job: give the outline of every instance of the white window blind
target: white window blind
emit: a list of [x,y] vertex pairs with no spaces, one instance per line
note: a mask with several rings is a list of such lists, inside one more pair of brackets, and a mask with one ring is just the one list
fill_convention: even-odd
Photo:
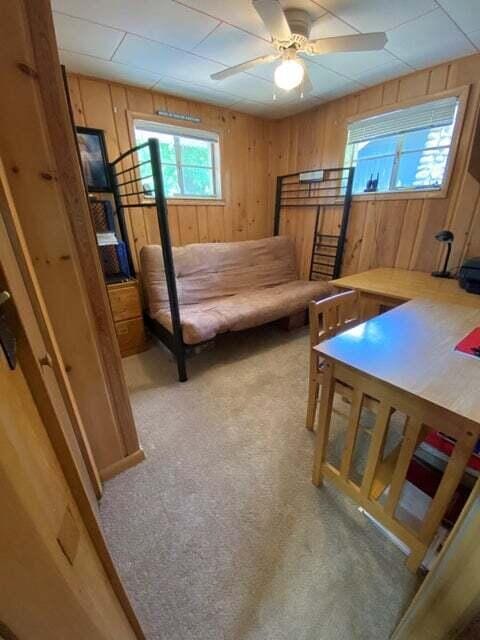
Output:
[[442,126],[449,126],[454,122],[458,101],[458,97],[451,97],[434,101],[360,120],[351,123],[348,132],[348,145],[387,136],[400,134],[417,130]]

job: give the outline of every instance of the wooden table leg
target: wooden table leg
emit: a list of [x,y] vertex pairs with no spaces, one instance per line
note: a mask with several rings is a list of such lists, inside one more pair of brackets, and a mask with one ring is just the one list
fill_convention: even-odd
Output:
[[325,362],[323,373],[322,387],[318,419],[315,448],[312,482],[317,487],[322,484],[322,467],[325,457],[328,441],[332,410],[335,387],[335,381],[333,375],[333,364],[329,362]]

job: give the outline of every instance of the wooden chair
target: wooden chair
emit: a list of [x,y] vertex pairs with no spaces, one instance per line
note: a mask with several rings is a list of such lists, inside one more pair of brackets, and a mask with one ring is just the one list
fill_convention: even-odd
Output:
[[[406,565],[413,573],[417,570],[454,495],[480,434],[480,424],[464,418],[358,371],[334,361],[326,361],[325,365],[314,461],[313,482],[318,487],[325,478],[367,511],[379,522],[411,549]],[[424,516],[417,526],[397,519],[397,511],[410,463],[418,445],[430,430],[438,430],[439,427],[457,441],[443,474],[441,481]],[[334,394],[339,384],[352,390],[352,399],[339,468],[329,463],[326,458]],[[353,482],[350,475],[362,406],[373,398],[379,403],[367,455],[366,463],[360,483]],[[384,449],[392,414],[396,411],[403,413],[405,419],[401,441],[385,459]],[[384,502],[378,499],[386,486],[390,487]]]
[[[323,377],[323,360],[315,350],[314,347],[324,340],[352,327],[361,322],[360,305],[360,295],[358,291],[349,291],[340,293],[318,301],[311,301],[309,305],[310,339],[310,359],[309,380],[306,428],[313,432],[318,402],[319,390]],[[351,389],[341,386],[336,389],[341,392],[343,397],[351,400]]]

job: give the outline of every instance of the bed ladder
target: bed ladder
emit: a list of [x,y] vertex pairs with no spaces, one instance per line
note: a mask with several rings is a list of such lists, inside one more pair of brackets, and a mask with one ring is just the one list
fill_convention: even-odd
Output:
[[[344,167],[340,168],[317,169],[285,175],[277,177],[274,234],[279,235],[281,216],[291,210],[297,210],[298,214],[314,208],[316,212],[316,217],[310,262],[309,279],[314,280],[334,279],[340,276],[352,197],[354,167]],[[330,232],[328,215],[339,217],[339,222],[331,226],[338,226],[338,233]],[[325,226],[329,232],[325,232]]]

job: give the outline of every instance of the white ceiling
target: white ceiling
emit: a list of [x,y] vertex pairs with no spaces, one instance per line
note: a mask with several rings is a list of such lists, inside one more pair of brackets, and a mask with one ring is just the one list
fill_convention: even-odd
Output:
[[448,60],[480,52],[480,0],[279,0],[285,8],[297,7],[307,10],[316,21],[312,30],[313,38],[386,30],[388,42],[384,51],[332,54],[307,58],[308,69],[314,88],[313,93],[303,100],[292,94],[279,93],[274,101],[273,73],[276,63],[263,65],[223,81],[211,81],[210,74],[252,58],[272,52],[268,33],[249,0],[52,0],[60,58],[69,71],[132,84],[220,105],[231,106],[240,111],[276,118],[295,113],[370,85]]

